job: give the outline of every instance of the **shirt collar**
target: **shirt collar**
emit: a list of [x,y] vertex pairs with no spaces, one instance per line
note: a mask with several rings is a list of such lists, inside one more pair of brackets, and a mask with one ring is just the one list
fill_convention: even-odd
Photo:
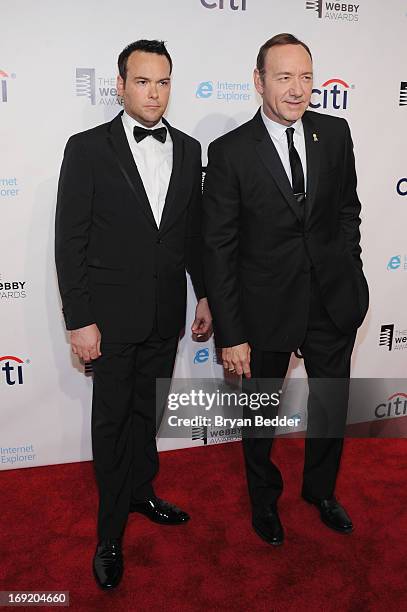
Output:
[[[286,138],[286,131],[288,126],[283,125],[270,119],[265,113],[262,106],[261,108],[261,115],[266,128],[271,136],[278,140],[282,139],[283,137]],[[289,126],[294,128],[297,134],[304,135],[303,126],[301,118],[300,118],[291,126]]]
[[[125,127],[129,129],[132,132],[135,126],[137,126],[146,129],[150,129],[145,126],[136,120],[124,111],[122,116],[122,120]],[[165,126],[161,118],[158,123],[151,128],[152,129],[156,129]]]

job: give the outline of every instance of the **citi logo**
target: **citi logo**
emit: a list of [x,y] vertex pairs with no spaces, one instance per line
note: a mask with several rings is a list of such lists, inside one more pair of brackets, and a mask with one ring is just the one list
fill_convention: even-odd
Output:
[[322,84],[321,89],[313,88],[311,99],[309,106],[313,109],[317,109],[321,108],[326,109],[333,109],[337,110],[341,109],[346,110],[348,107],[348,90],[355,87],[351,86],[343,80],[338,78],[331,78]]
[[387,403],[382,403],[377,406],[375,410],[375,416],[380,419],[381,418],[399,416],[403,416],[407,415],[407,394],[402,392],[398,392],[393,394],[387,399]]
[[193,362],[195,364],[201,364],[207,362],[209,358],[209,350],[208,348],[204,348],[197,351],[196,350],[195,356]]
[[214,1],[204,0],[200,0],[201,4],[204,8],[211,9],[223,9],[227,7],[234,11],[243,10],[241,11],[246,11],[247,5],[247,0],[241,0],[239,3],[239,0],[223,0]]
[[403,178],[401,178],[398,182],[396,188],[397,193],[401,196],[406,196],[407,194],[407,178],[405,177]]
[[14,79],[17,76],[13,73],[10,75],[4,71],[0,69],[0,101],[4,103],[8,103],[8,88],[7,79],[10,77]]
[[400,87],[399,106],[407,106],[407,81],[405,82],[401,82]]
[[8,386],[12,386],[16,384],[20,385],[24,385],[23,374],[23,368],[24,362],[20,358],[13,356],[2,356],[0,359],[0,365],[2,374],[2,378]]

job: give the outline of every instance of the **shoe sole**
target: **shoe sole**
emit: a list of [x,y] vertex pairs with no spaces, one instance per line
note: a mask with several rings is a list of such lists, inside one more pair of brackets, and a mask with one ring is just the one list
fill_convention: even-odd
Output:
[[276,542],[270,541],[270,539],[268,538],[259,530],[252,524],[252,527],[256,534],[264,541],[270,545],[275,546],[275,547],[280,546],[283,544],[283,540]]
[[163,521],[152,518],[144,513],[137,510],[131,510],[130,513],[136,514],[136,513],[141,515],[143,516],[152,522],[162,525],[175,526],[186,524],[190,519],[190,517],[182,521],[178,522],[173,522]]

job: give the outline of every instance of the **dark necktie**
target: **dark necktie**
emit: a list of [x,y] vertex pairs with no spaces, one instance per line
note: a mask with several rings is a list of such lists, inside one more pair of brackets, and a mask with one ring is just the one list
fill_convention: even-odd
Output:
[[300,157],[294,145],[293,137],[294,133],[294,128],[291,127],[286,130],[288,145],[289,155],[292,177],[292,185],[294,196],[299,204],[303,204],[305,200],[305,186],[303,169]]
[[148,129],[137,126],[135,126],[133,130],[133,134],[135,139],[138,143],[148,136],[152,136],[161,143],[165,143],[167,135],[167,127],[162,127],[155,129]]

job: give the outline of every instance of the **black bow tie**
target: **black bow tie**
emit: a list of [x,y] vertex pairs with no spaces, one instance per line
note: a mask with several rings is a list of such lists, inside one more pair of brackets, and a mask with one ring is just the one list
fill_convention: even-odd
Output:
[[148,129],[137,126],[135,126],[133,130],[133,134],[135,139],[137,143],[141,141],[148,136],[153,136],[154,138],[162,143],[165,143],[167,135],[167,127],[162,127],[155,129]]

